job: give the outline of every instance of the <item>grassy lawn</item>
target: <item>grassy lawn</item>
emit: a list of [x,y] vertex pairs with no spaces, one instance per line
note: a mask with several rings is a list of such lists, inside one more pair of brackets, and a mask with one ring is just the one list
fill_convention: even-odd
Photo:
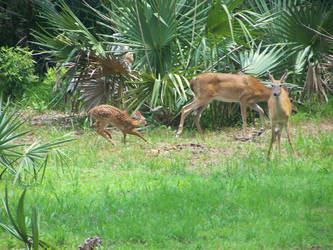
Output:
[[[65,167],[50,161],[43,183],[30,185],[26,195],[26,213],[30,214],[32,204],[37,205],[40,216],[40,224],[41,238],[56,248],[76,249],[87,237],[97,235],[102,238],[105,249],[281,249],[310,249],[315,246],[326,250],[333,247],[333,119],[322,118],[315,120],[294,116],[292,122],[292,137],[297,155],[297,159],[293,159],[284,130],[282,143],[283,153],[280,161],[275,147],[270,162],[266,157],[270,135],[269,129],[259,138],[244,142],[235,140],[234,136],[240,133],[240,128],[226,128],[220,131],[205,131],[205,139],[200,138],[195,130],[186,130],[183,137],[175,138],[175,131],[165,128],[157,128],[143,131],[144,136],[153,143],[148,145],[138,137],[128,136],[128,143],[124,146],[120,131],[114,131],[115,147],[99,136],[90,128],[73,133],[76,140],[62,147],[68,158]],[[30,137],[51,139],[70,132],[56,127],[32,127],[34,132]],[[5,231],[0,230],[0,249],[20,248],[24,246]],[[22,186],[9,184],[10,204],[14,207],[23,188]],[[8,222],[2,204],[0,204],[0,221]],[[1,180],[0,191],[4,193],[5,180]]]

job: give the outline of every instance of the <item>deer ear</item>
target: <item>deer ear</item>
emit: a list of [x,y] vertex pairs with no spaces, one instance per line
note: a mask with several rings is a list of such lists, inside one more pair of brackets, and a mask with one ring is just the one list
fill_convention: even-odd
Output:
[[271,72],[267,71],[268,75],[268,76],[273,83],[274,81],[274,77],[269,73]]
[[282,76],[280,80],[281,83],[284,82],[284,81],[286,78],[288,74],[288,70],[286,70],[284,74]]
[[136,110],[136,111],[132,113],[132,117],[136,119],[140,119],[142,116],[140,112],[141,111]]

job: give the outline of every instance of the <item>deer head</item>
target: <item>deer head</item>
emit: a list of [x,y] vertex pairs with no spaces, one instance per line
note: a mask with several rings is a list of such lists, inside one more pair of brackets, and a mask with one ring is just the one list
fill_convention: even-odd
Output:
[[145,126],[147,123],[144,116],[139,112],[141,111],[136,110],[138,111],[136,111],[132,113],[132,117],[138,121],[138,125],[141,126]]
[[280,96],[282,88],[287,91],[287,87],[283,83],[287,76],[288,72],[288,70],[285,71],[285,72],[280,79],[281,80],[275,80],[273,76],[268,71],[268,75],[272,83],[271,88],[272,86],[272,91],[273,95],[277,97]]

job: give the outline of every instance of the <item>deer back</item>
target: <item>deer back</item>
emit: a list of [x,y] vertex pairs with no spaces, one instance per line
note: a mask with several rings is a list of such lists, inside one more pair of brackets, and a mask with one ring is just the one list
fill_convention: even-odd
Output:
[[251,76],[245,75],[228,74],[218,73],[205,73],[197,76],[192,79],[190,86],[196,97],[200,99],[216,99],[221,101],[230,102],[239,102],[243,98],[248,98],[250,102],[252,97],[257,101],[267,101],[271,93],[271,90],[261,83],[258,80]]

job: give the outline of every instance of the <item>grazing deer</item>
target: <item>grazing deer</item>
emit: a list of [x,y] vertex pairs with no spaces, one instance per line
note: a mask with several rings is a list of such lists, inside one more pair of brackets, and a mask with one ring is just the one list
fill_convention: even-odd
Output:
[[242,134],[244,138],[247,137],[246,132],[246,122],[247,112],[246,110],[247,106],[259,112],[262,125],[262,127],[258,133],[259,136],[265,130],[264,112],[257,102],[267,101],[272,91],[253,77],[248,75],[223,74],[221,73],[205,73],[197,76],[192,79],[190,86],[195,95],[194,101],[182,108],[181,118],[177,134],[177,136],[181,135],[183,128],[184,120],[189,113],[193,110],[197,110],[194,114],[194,118],[199,134],[203,134],[199,123],[200,117],[203,111],[213,99],[225,102],[238,102],[240,103],[243,126]]
[[101,105],[93,108],[87,113],[89,117],[93,116],[97,121],[93,124],[97,129],[97,133],[103,137],[114,145],[112,139],[111,132],[105,128],[110,123],[114,126],[121,130],[124,136],[124,143],[126,143],[126,134],[130,134],[135,135],[139,137],[145,141],[148,142],[139,132],[132,130],[140,126],[146,126],[146,120],[138,110],[132,113],[133,118],[127,113],[113,106],[107,105]]
[[268,71],[268,75],[272,83],[272,93],[268,101],[268,105],[269,115],[271,123],[272,128],[271,140],[268,152],[267,157],[269,157],[271,152],[272,146],[277,136],[280,157],[281,159],[281,148],[280,143],[281,139],[281,135],[283,127],[286,127],[287,134],[289,143],[291,147],[293,154],[296,155],[291,139],[289,128],[289,118],[292,110],[292,106],[288,95],[286,87],[282,84],[286,77],[288,72],[286,71],[280,80],[275,80],[272,75]]

